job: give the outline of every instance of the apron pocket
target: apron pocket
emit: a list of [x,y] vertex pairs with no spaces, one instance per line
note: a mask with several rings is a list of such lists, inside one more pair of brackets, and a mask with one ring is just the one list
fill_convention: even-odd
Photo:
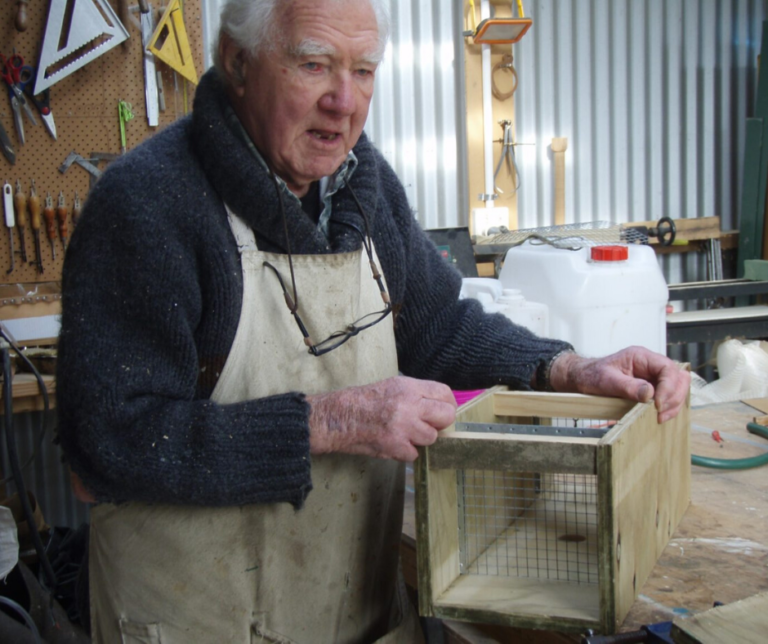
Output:
[[265,627],[262,623],[257,621],[252,624],[252,636],[251,640],[252,644],[298,644],[290,639],[272,631]]
[[146,624],[128,621],[124,619],[120,619],[119,624],[121,635],[121,644],[162,644],[161,631],[161,627],[159,623]]

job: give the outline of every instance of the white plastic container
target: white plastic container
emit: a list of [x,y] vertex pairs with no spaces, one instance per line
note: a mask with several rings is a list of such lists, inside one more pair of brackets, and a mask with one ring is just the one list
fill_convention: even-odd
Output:
[[518,325],[526,327],[538,336],[549,337],[548,311],[547,306],[541,303],[527,300],[517,289],[508,289],[503,287],[501,281],[493,278],[464,278],[460,298],[474,298],[481,302],[485,311],[489,313],[501,313]]
[[[508,251],[500,277],[503,288],[519,289],[523,296],[543,303],[549,308],[549,336],[570,342],[581,355],[595,358],[607,355],[632,345],[638,345],[666,355],[666,309],[668,289],[652,247],[639,245],[586,247],[579,250],[565,250],[546,245],[532,245],[527,242]],[[604,249],[622,249],[614,251]]]

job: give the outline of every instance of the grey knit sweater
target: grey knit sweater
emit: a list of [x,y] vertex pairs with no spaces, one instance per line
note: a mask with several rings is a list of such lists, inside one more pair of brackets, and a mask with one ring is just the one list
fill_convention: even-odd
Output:
[[[63,276],[63,309],[57,382],[60,440],[71,466],[100,501],[137,501],[220,506],[272,502],[301,504],[312,488],[308,421],[309,407],[300,391],[231,405],[218,405],[209,399],[233,341],[241,310],[242,280],[238,252],[225,214],[224,201],[255,230],[260,249],[284,252],[284,236],[273,183],[224,121],[225,91],[211,71],[201,78],[192,115],[169,127],[111,165],[90,193],[67,253]],[[475,301],[457,301],[461,277],[441,257],[417,225],[397,176],[364,135],[354,150],[360,163],[350,183],[370,218],[372,235],[394,306],[398,309],[396,340],[400,371],[409,376],[442,381],[455,388],[479,388],[501,383],[526,389],[536,366],[568,345],[538,338],[500,316],[486,316]],[[347,189],[334,195],[329,244],[299,207],[285,199],[292,253],[346,252],[359,247],[362,219]]]

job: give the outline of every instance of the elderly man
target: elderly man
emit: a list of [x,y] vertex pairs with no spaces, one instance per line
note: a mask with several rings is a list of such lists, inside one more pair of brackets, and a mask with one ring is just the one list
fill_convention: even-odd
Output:
[[228,0],[223,8],[216,67],[201,79],[192,113],[112,165],[91,193],[66,258],[59,377],[60,438],[81,493],[94,500],[90,543],[92,627],[95,642],[418,642],[418,627],[397,580],[403,494],[403,466],[454,420],[455,403],[449,388],[485,387],[501,383],[514,387],[593,392],[655,401],[662,421],[677,413],[687,394],[688,379],[666,358],[635,348],[599,361],[577,357],[566,343],[539,338],[499,316],[486,316],[476,301],[458,301],[460,278],[419,231],[397,177],[362,132],[386,38],[386,19],[377,0]]

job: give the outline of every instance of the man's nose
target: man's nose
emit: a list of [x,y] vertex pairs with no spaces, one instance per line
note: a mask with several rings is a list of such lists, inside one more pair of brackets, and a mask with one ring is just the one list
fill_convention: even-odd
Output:
[[350,115],[355,112],[357,105],[356,89],[353,81],[350,75],[346,73],[340,73],[333,76],[332,84],[328,91],[323,95],[320,101],[320,106],[324,109],[343,115]]

